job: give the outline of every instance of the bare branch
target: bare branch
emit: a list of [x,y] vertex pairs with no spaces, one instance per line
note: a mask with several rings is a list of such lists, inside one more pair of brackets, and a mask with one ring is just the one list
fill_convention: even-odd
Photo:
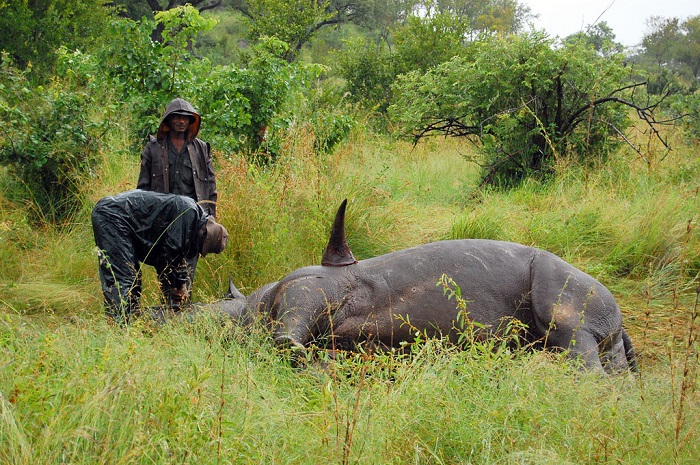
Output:
[[590,102],[574,112],[562,129],[562,134],[569,134],[581,121],[580,116],[585,112],[599,105],[612,102],[624,105],[635,110],[639,118],[646,122],[652,132],[666,148],[670,148],[667,142],[661,135],[658,126],[667,125],[683,117],[683,116],[665,120],[657,120],[653,113],[666,96],[662,97],[659,101],[651,105],[641,106],[633,102],[613,96],[622,91],[646,85],[646,82],[642,83],[637,83],[617,89],[612,92],[607,96]]
[[639,148],[635,146],[619,128],[613,124],[609,123],[609,122],[598,119],[594,121],[600,122],[607,125],[613,129],[627,144],[630,147],[634,150],[647,165],[650,165],[650,162],[647,157],[644,156]]

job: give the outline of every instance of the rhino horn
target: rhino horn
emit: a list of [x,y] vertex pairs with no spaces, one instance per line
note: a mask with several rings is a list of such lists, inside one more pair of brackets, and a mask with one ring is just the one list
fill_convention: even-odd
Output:
[[347,202],[346,198],[341,204],[336,214],[328,244],[324,252],[321,263],[324,266],[345,266],[357,263],[357,261],[353,255],[347,243],[345,228],[345,213]]
[[225,298],[230,299],[239,299],[237,298],[245,299],[244,295],[238,290],[234,284],[231,276],[229,276],[229,289],[226,295],[225,294]]

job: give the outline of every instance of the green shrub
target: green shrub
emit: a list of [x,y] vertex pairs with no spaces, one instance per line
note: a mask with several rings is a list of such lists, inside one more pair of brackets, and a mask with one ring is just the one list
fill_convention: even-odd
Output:
[[391,100],[391,85],[397,76],[397,66],[391,53],[383,43],[378,44],[368,39],[357,39],[348,43],[344,51],[338,54],[338,60],[339,74],[345,79],[348,96],[351,100],[373,108],[380,112],[385,112]]
[[672,118],[680,118],[680,124],[687,138],[695,141],[700,140],[700,90],[693,93],[679,93],[671,96],[668,110]]
[[[166,36],[171,28],[176,28],[178,24],[169,24],[161,15],[159,23],[145,19],[137,22],[124,19],[114,20],[106,32],[109,38],[96,54],[103,66],[101,72],[105,78],[105,84],[116,88],[121,95],[122,110],[134,115],[134,145],[139,147],[149,134],[155,134],[165,107],[170,100],[181,95],[182,91],[190,87],[193,76],[206,76],[208,71],[206,62],[202,63],[197,60],[189,60],[185,54],[186,43],[180,41],[167,45],[151,40],[151,34],[158,24],[164,24]],[[188,32],[186,38],[193,40],[199,30],[188,28],[179,32]],[[208,24],[199,26],[205,30]]]
[[60,75],[47,86],[32,87],[27,79],[26,72],[16,69],[6,55],[3,55],[0,71],[0,117],[4,122],[0,140],[0,163],[9,167],[8,173],[16,182],[17,189],[13,194],[15,198],[27,200],[36,207],[32,210],[34,220],[55,221],[65,219],[79,204],[78,185],[84,176],[90,176],[95,164],[101,136],[107,121],[91,119],[92,110],[98,103],[95,95],[79,85],[73,86],[70,79],[63,79]]
[[417,139],[434,134],[464,137],[476,141],[481,147],[485,158],[482,184],[513,186],[529,176],[552,172],[558,158],[569,156],[584,162],[604,161],[608,155],[616,150],[620,141],[617,131],[623,131],[629,124],[626,109],[618,98],[629,98],[621,55],[601,58],[591,49],[577,43],[555,49],[552,39],[540,33],[479,41],[472,44],[468,57],[457,57],[425,73],[411,72],[399,77],[393,87],[395,99],[389,109],[392,119],[401,125],[403,132]]

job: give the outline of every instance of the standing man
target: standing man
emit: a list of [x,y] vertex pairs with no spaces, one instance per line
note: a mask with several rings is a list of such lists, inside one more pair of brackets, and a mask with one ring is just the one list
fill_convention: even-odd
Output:
[[[127,323],[138,310],[141,296],[141,262],[152,266],[156,269],[163,293],[168,292],[173,300],[183,301],[190,280],[185,261],[212,253],[220,253],[225,249],[228,239],[228,231],[209,215],[194,200],[183,196],[138,190],[132,190],[98,200],[93,210],[91,219],[99,260],[99,272],[106,313],[119,323]],[[174,304],[173,309],[177,311],[180,307]]]
[[[177,97],[168,104],[155,137],[150,135],[141,155],[141,165],[137,189],[182,195],[190,198],[199,203],[207,214],[216,218],[217,189],[213,167],[210,145],[196,137],[200,129],[201,117],[190,103],[183,99]],[[185,298],[189,297],[198,259],[196,253],[192,258],[188,258],[186,264],[187,273],[189,278],[186,287]],[[163,291],[167,306],[179,305],[181,301],[178,294],[172,294],[176,290],[164,288]],[[169,276],[165,276],[160,285],[167,285]]]

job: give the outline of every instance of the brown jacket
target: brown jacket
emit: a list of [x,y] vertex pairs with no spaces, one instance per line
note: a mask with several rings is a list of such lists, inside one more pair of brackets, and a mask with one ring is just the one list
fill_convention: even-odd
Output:
[[216,203],[218,195],[212,161],[210,145],[200,139],[196,138],[202,118],[186,100],[177,98],[170,102],[161,121],[156,137],[150,135],[141,155],[141,166],[137,185],[137,189],[166,193],[170,193],[169,179],[167,134],[168,130],[166,120],[169,115],[175,112],[187,112],[193,116],[194,120],[189,126],[186,134],[187,148],[192,165],[196,200],[209,215],[216,216]]

